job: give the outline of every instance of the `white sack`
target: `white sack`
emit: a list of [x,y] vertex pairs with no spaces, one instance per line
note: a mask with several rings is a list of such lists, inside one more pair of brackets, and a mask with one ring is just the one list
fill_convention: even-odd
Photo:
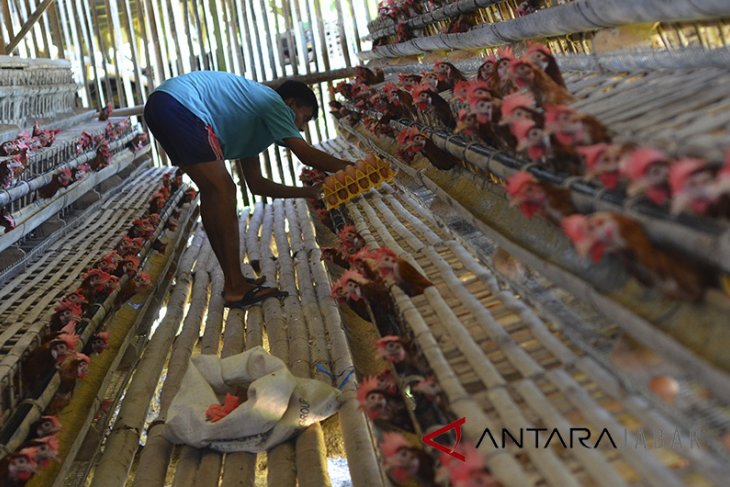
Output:
[[[240,451],[254,452],[265,451],[289,438],[309,425],[327,418],[337,411],[340,391],[320,381],[295,377],[281,360],[269,354],[261,347],[256,347],[242,353],[222,359],[213,355],[199,355],[192,358],[176,395],[169,408],[164,436],[172,442],[200,448],[207,447],[223,452]],[[249,384],[248,399],[225,417],[214,423],[206,421],[206,410],[214,403],[222,403],[218,396],[234,390],[236,386]]]

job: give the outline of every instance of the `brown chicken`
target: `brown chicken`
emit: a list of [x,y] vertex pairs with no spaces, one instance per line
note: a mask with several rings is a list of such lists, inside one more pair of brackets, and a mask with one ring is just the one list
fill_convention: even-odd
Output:
[[87,373],[88,367],[90,361],[89,357],[81,353],[76,353],[72,356],[67,357],[59,369],[60,381],[59,387],[47,408],[45,412],[49,415],[56,415],[69,404],[78,379],[83,379]]
[[517,207],[528,218],[539,215],[560,226],[562,218],[577,212],[572,203],[569,189],[555,187],[546,183],[539,182],[532,174],[526,171],[521,171],[514,174],[507,179],[506,191],[510,199],[510,206]]
[[421,83],[414,88],[412,93],[414,104],[419,110],[433,114],[439,123],[445,127],[452,130],[455,128],[456,124],[450,105],[437,93],[432,89],[430,85]]
[[421,274],[410,264],[396,255],[394,251],[386,247],[381,247],[375,251],[376,269],[383,281],[388,285],[394,284],[400,287],[409,297],[413,297],[422,294],[425,289],[433,285],[428,279]]
[[546,73],[529,61],[522,59],[515,59],[510,62],[509,71],[509,76],[516,86],[518,90],[527,90],[532,93],[539,106],[568,104],[575,99],[567,91],[567,90],[553,81]]
[[384,466],[386,473],[393,484],[399,487],[414,486],[428,487],[435,486],[435,479],[434,460],[421,448],[409,443],[402,434],[394,432],[384,432],[382,441],[379,445],[384,461]]
[[589,256],[593,262],[599,262],[605,254],[617,254],[625,264],[630,273],[640,282],[647,286],[656,287],[670,298],[692,301],[701,301],[707,288],[716,283],[717,276],[711,271],[685,257],[674,255],[652,244],[640,223],[622,214],[607,212],[599,212],[591,215],[572,215],[562,220],[562,226],[567,236],[572,240],[578,254],[584,257]]

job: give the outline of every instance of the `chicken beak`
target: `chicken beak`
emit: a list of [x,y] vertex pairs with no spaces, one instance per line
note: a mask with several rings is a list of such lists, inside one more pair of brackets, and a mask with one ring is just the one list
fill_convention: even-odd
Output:
[[673,215],[677,215],[681,213],[688,207],[691,202],[691,199],[688,194],[684,193],[680,193],[673,196],[671,202],[670,213]]
[[628,186],[626,191],[629,197],[633,197],[644,193],[651,185],[649,181],[645,177],[637,181],[632,181]]
[[584,239],[575,243],[576,253],[582,258],[587,258],[593,245],[593,241],[589,239]]
[[515,208],[513,207],[517,207],[522,204],[525,200],[526,199],[522,196],[518,195],[510,199],[509,206],[510,207]]

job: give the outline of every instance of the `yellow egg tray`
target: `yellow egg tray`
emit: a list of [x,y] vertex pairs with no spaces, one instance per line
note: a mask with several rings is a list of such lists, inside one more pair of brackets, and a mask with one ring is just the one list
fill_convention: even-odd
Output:
[[368,155],[365,159],[357,161],[355,165],[339,171],[325,178],[323,185],[324,200],[327,210],[336,208],[346,203],[355,197],[360,195],[380,186],[384,183],[393,179],[395,172],[387,162],[373,155]]

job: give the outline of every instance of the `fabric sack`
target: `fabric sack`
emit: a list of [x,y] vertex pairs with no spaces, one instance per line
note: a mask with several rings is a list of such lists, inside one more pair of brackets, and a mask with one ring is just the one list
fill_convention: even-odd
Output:
[[[265,451],[286,440],[305,428],[334,414],[339,407],[339,390],[318,380],[295,377],[281,360],[269,354],[260,345],[242,353],[222,359],[214,355],[199,355],[192,358],[176,395],[170,405],[164,434],[167,439],[176,444],[185,444],[198,448],[208,447],[221,452],[245,451],[250,452]],[[236,387],[248,385],[247,399],[225,417],[216,422],[206,421],[206,411],[211,404],[221,402],[220,398],[233,391]]]

